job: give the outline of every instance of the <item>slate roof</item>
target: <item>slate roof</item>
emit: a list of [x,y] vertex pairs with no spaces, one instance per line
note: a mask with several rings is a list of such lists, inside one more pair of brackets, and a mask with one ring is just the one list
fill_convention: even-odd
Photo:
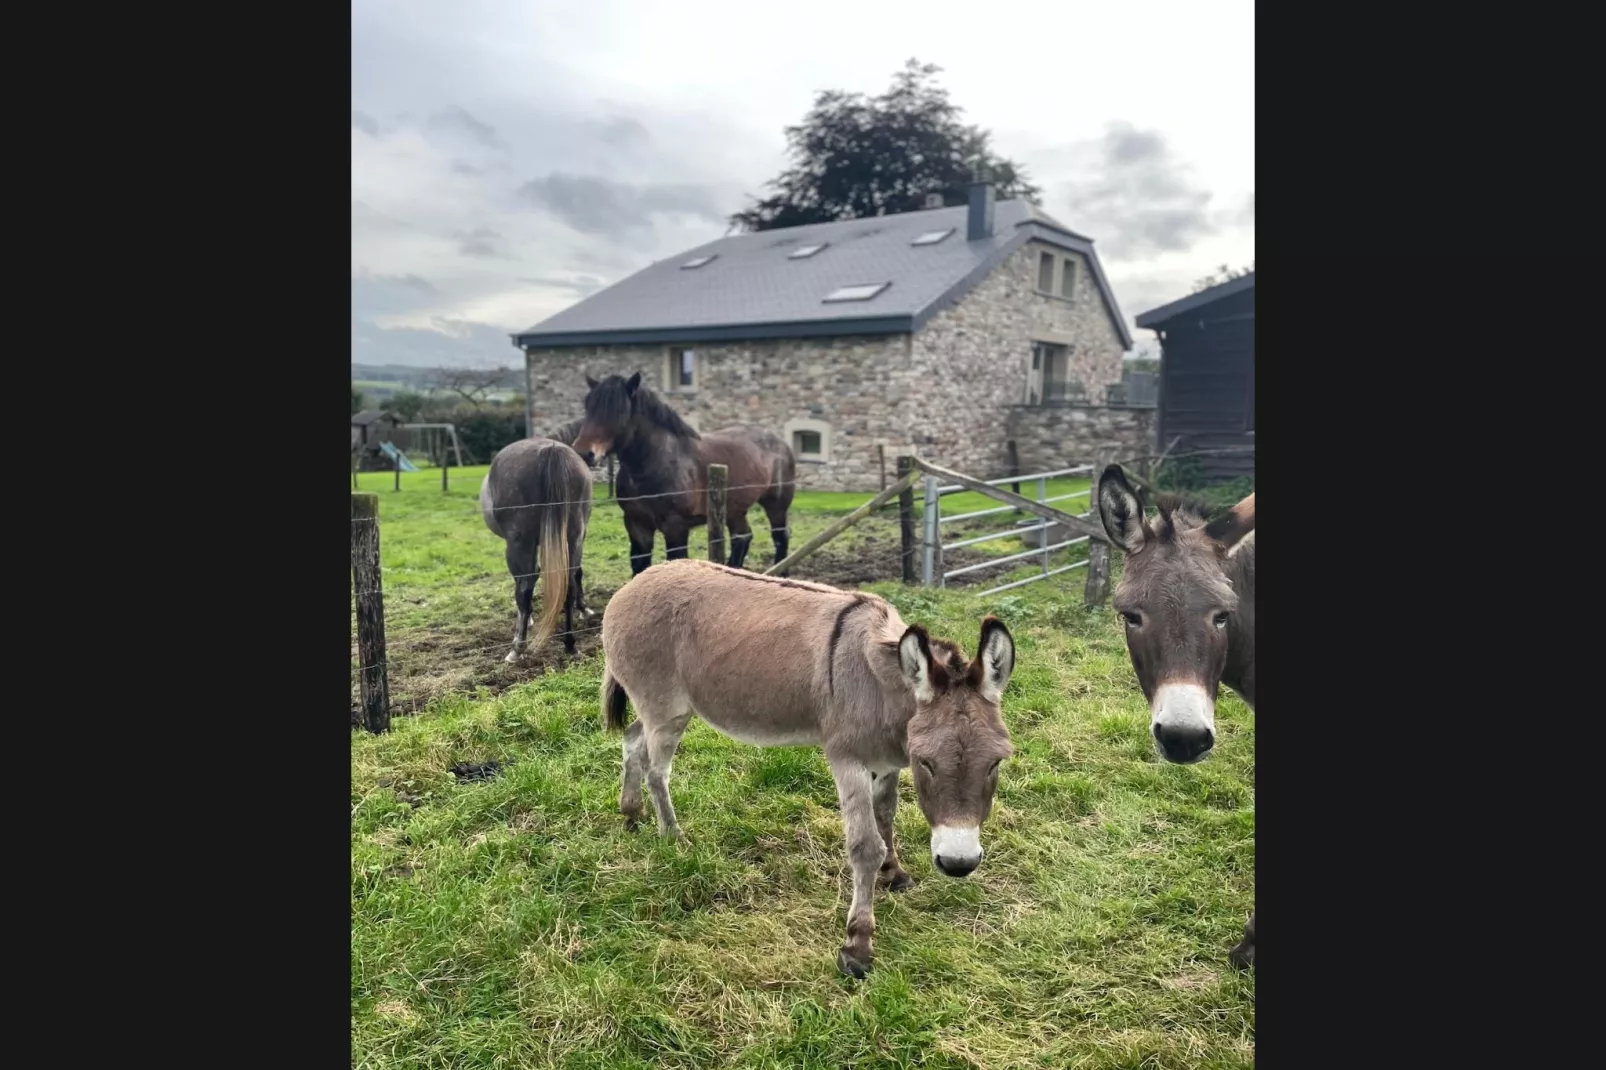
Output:
[[[1033,239],[1085,254],[1123,346],[1133,343],[1090,241],[1023,200],[996,201],[993,238],[967,242],[968,205],[728,236],[655,263],[513,337],[518,347],[643,343],[910,332],[964,295],[1025,242]],[[870,301],[827,302],[822,299],[841,286],[890,283]],[[911,245],[920,234],[951,228],[953,232],[935,245]],[[789,260],[793,250],[823,241],[827,247],[810,257]],[[701,267],[683,268],[684,263],[708,255],[714,258]]]
[[1255,284],[1253,271],[1247,274],[1209,288],[1138,315],[1134,320],[1139,328],[1151,329],[1157,327],[1179,315],[1190,312],[1221,299],[1253,288]]

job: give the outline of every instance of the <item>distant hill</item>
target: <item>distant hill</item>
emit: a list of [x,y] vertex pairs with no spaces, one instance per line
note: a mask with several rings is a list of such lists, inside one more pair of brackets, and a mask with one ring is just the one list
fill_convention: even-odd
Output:
[[[384,364],[365,364],[353,362],[351,366],[352,383],[364,396],[364,404],[369,407],[378,405],[396,393],[409,392],[429,394],[432,368],[406,365]],[[522,370],[517,368],[507,368],[499,390],[490,395],[489,400],[506,401],[524,388]]]

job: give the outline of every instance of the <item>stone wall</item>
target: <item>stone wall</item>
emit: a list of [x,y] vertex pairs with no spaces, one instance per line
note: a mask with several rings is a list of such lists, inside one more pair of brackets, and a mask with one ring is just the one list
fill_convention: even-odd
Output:
[[1008,437],[1016,441],[1022,472],[1046,471],[1076,463],[1091,462],[1100,448],[1108,444],[1117,450],[1116,460],[1156,453],[1156,409],[1075,404],[1013,405],[1008,412]]
[[881,485],[881,458],[884,451],[889,483],[894,476],[897,456],[908,451],[914,407],[906,402],[928,379],[912,366],[907,335],[685,344],[696,352],[696,387],[683,390],[665,389],[670,347],[661,345],[547,348],[530,350],[532,424],[538,433],[582,415],[586,378],[637,372],[700,432],[741,424],[757,425],[784,435],[789,422],[820,421],[829,425],[829,460],[798,462],[798,485],[833,490],[878,490]]
[[[1082,380],[1092,398],[1102,398],[1105,385],[1121,381],[1122,347],[1084,256],[1033,242],[1018,250],[992,274],[915,334],[686,344],[696,352],[696,387],[688,390],[665,390],[670,346],[650,345],[537,348],[529,351],[533,426],[538,434],[582,415],[586,376],[641,373],[699,431],[750,423],[783,434],[803,423],[829,441],[826,461],[799,461],[798,484],[820,490],[877,490],[881,487],[883,454],[889,483],[899,454],[914,451],[932,460],[985,478],[1007,473],[1011,413],[1024,399],[1034,340],[1071,345],[1070,375]],[[1077,276],[1071,300],[1036,291],[1037,254],[1044,249],[1077,262]],[[1023,458],[1044,435],[1015,435]]]
[[[1038,242],[1029,242],[950,308],[939,313],[912,339],[916,361],[931,373],[921,399],[922,424],[914,437],[923,454],[951,468],[984,476],[1007,473],[1006,434],[1002,433],[1007,411],[1025,400],[1033,341],[1047,341],[1071,346],[1069,376],[1082,380],[1091,399],[1102,399],[1105,386],[1121,381],[1122,345],[1084,256]],[[1036,289],[1038,257],[1044,250],[1077,263],[1072,299],[1042,294]]]

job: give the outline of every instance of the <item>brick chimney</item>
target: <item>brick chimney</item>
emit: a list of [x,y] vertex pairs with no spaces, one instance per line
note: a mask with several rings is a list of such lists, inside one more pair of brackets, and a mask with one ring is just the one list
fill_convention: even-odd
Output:
[[968,241],[990,240],[994,233],[994,212],[995,192],[990,173],[984,168],[980,168],[969,188]]

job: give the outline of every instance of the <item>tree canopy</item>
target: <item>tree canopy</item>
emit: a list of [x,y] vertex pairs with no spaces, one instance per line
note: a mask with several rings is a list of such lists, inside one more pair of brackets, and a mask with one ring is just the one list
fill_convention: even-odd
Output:
[[733,225],[751,231],[900,213],[925,208],[928,194],[940,194],[944,205],[966,204],[970,182],[983,170],[992,177],[999,198],[1021,197],[1036,203],[1040,190],[1029,182],[1024,166],[993,154],[988,131],[961,122],[962,111],[934,80],[942,68],[910,59],[880,97],[837,91],[821,92],[801,124],[786,128],[790,166],[766,185],[774,193],[731,217]]
[[1220,265],[1215,271],[1195,281],[1191,292],[1196,293],[1228,281],[1248,275],[1254,271],[1254,264],[1252,260],[1248,266],[1237,268],[1233,268],[1225,264]]

